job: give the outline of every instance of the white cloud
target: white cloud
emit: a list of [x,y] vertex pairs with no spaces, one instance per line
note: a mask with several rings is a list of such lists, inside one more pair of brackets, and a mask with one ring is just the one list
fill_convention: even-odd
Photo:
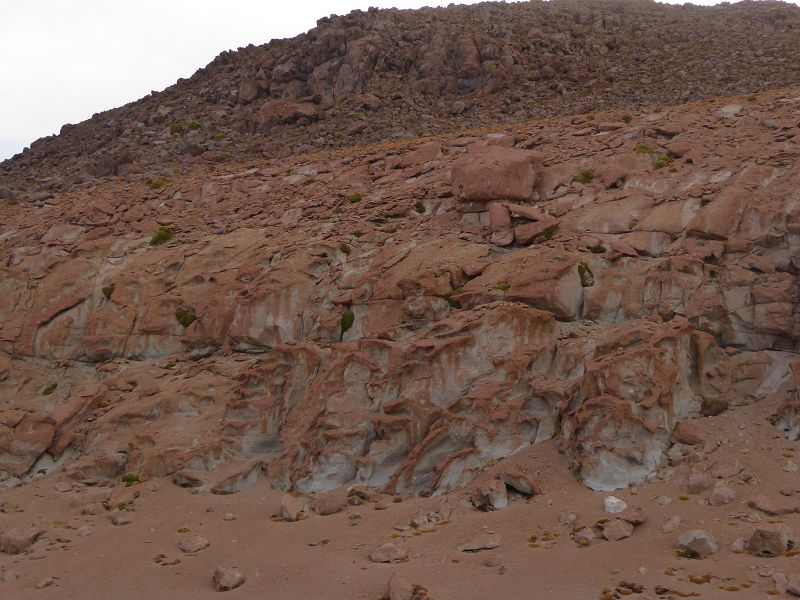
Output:
[[[290,2],[245,0],[0,0],[0,160],[9,157],[37,138],[57,132],[64,123],[77,123],[98,112],[135,100],[155,89],[159,91],[207,64],[221,51],[296,35],[314,27],[317,18],[372,6],[406,8],[450,4],[446,2],[410,0],[294,0]],[[473,4],[479,0],[461,0],[460,3]]]

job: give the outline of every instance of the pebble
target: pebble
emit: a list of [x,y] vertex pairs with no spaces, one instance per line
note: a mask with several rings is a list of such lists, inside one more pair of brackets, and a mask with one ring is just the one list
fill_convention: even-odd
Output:
[[676,547],[685,550],[698,557],[705,557],[716,553],[719,547],[717,542],[713,535],[707,531],[697,529],[686,532],[678,538]]
[[92,526],[88,525],[83,525],[76,530],[77,535],[81,537],[86,537],[92,534],[94,530]]
[[245,581],[245,576],[242,572],[227,566],[220,566],[214,571],[213,580],[217,591],[228,591],[240,587]]
[[407,550],[393,543],[389,542],[378,547],[369,554],[369,560],[373,562],[382,563],[390,563],[401,562],[407,560],[408,556]]
[[635,527],[627,521],[620,519],[613,519],[603,524],[602,534],[606,540],[613,541],[619,541],[627,538],[631,536]]
[[181,541],[178,545],[179,549],[185,553],[193,553],[209,547],[210,543],[203,535],[192,535]]
[[603,501],[603,507],[606,513],[614,514],[622,512],[626,510],[627,505],[624,501],[619,498],[615,496],[606,496]]
[[733,489],[726,485],[722,484],[723,485],[716,485],[708,498],[708,503],[712,506],[721,506],[729,504],[737,499],[737,495]]
[[664,533],[670,533],[676,531],[680,527],[683,522],[682,518],[679,516],[674,516],[667,519],[662,525],[660,530]]
[[463,552],[478,552],[484,550],[488,550],[496,548],[501,545],[501,536],[496,534],[488,533],[479,535],[468,542],[459,546],[458,549]]
[[126,516],[122,514],[114,514],[109,517],[112,524],[116,526],[121,526],[126,525],[131,523],[130,519]]
[[756,528],[753,532],[747,544],[748,550],[755,555],[769,557],[779,556],[787,551],[789,542],[789,535],[787,530],[783,526],[775,528]]

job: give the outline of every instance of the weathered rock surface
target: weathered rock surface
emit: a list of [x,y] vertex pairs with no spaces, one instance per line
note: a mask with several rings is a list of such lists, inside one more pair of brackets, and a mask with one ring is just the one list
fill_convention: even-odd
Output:
[[[792,226],[798,208],[787,201],[794,189],[793,146],[785,147],[784,135],[796,135],[796,123],[778,133],[760,124],[767,105],[755,101],[736,119],[736,130],[754,158],[743,160],[724,145],[730,120],[719,121],[713,109],[679,107],[602,132],[602,147],[590,136],[565,146],[576,125],[567,120],[535,127],[537,161],[524,149],[485,144],[480,137],[410,144],[397,150],[365,150],[348,161],[298,159],[290,174],[270,162],[249,171],[222,166],[191,171],[170,190],[146,191],[134,182],[111,181],[91,194],[64,192],[46,215],[35,204],[1,205],[5,222],[0,309],[0,394],[15,401],[0,414],[0,469],[9,477],[28,477],[37,465],[56,463],[73,479],[114,480],[129,472],[143,478],[169,476],[180,486],[225,493],[241,491],[263,474],[277,488],[316,494],[358,483],[396,493],[443,493],[469,482],[483,466],[548,439],[558,438],[582,481],[593,489],[610,490],[644,482],[657,471],[672,442],[696,442],[705,437],[685,419],[766,398],[783,399],[777,425],[792,432],[797,390],[798,301],[794,260],[800,242]],[[487,203],[457,201],[451,183],[456,164],[483,155],[502,180],[504,160],[512,150],[531,175],[525,187],[539,198],[497,203],[517,226],[560,216],[551,238],[495,253]],[[657,170],[625,135],[674,121],[692,124],[673,136],[692,145],[694,159]],[[612,164],[626,172],[622,189],[574,179],[595,156],[597,172]],[[174,239],[155,246],[135,223],[172,223]],[[770,117],[791,121],[791,93],[769,108]],[[708,477],[734,477],[743,467],[733,463],[711,465]],[[55,360],[66,366],[56,379],[46,368]],[[762,200],[753,206],[742,202],[753,192]],[[351,326],[342,328],[344,310],[352,312]],[[686,199],[674,199],[670,189],[684,190]],[[134,190],[146,199],[132,203]]]
[[[181,557],[154,557],[167,580],[210,588],[193,569],[222,551],[237,569],[220,567],[213,579],[219,591],[241,586],[246,570],[253,595],[318,596],[317,572],[331,597],[378,596],[389,586],[389,597],[419,600],[427,593],[404,577],[469,586],[467,595],[590,597],[646,593],[683,595],[683,574],[664,592],[673,534],[684,557],[712,556],[720,583],[762,578],[748,593],[790,589],[782,570],[794,552],[790,533],[773,524],[796,521],[796,441],[800,435],[800,202],[800,91],[797,87],[798,9],[772,2],[703,8],[610,0],[591,4],[563,0],[413,12],[373,10],[322,20],[318,28],[294,40],[226,53],[188,81],[48,138],[0,168],[0,511],[7,522],[0,545],[47,562],[5,556],[0,570],[15,567],[9,594],[25,597],[37,580],[73,596],[83,581],[58,564],[65,556],[108,557],[152,541]],[[597,581],[573,574],[575,544],[619,553],[619,573],[638,573],[636,582],[609,580],[606,560],[580,563]],[[215,546],[201,535],[179,540],[149,525],[156,513],[208,534]],[[522,589],[517,573],[533,564],[548,577],[547,588]],[[574,480],[604,492],[632,486],[606,505]],[[33,546],[31,522],[48,526],[48,543]],[[678,106],[669,101],[715,96],[725,91],[742,95]],[[256,543],[281,559],[264,561],[246,551]],[[134,578],[151,592],[163,577]],[[557,113],[571,116],[532,121],[530,117]],[[733,551],[719,553],[715,536]]]

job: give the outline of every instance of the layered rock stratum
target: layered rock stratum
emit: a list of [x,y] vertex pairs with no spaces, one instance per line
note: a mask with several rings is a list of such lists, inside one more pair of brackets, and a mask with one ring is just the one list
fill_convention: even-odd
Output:
[[[31,490],[67,491],[78,511],[124,525],[139,496],[193,499],[176,485],[208,498],[289,492],[272,510],[276,520],[300,521],[313,511],[323,515],[390,496],[409,507],[449,506],[413,526],[424,533],[449,519],[453,503],[523,517],[524,507],[558,500],[562,512],[603,498],[588,490],[672,493],[708,494],[703,506],[716,514],[750,498],[715,479],[758,487],[759,477],[721,449],[778,438],[785,462],[800,433],[800,169],[800,87],[790,54],[798,43],[799,8],[777,3],[748,3],[710,8],[630,2],[561,2],[370,12],[331,18],[304,36],[222,55],[205,69],[166,91],[68,128],[0,166],[5,199],[0,208],[0,474],[11,507]],[[557,520],[579,547],[648,536],[644,515],[630,510],[593,526],[562,514]],[[717,541],[689,526],[678,548],[685,558],[718,553]],[[767,492],[794,496],[797,486],[764,466]],[[385,540],[373,562],[407,561],[407,549]],[[766,514],[794,514],[783,505],[765,496],[753,505]],[[258,586],[227,565],[218,580]],[[492,535],[468,546],[468,553],[496,548]],[[395,589],[422,597],[422,590],[393,580]],[[605,598],[636,593],[634,587],[616,586]],[[766,532],[748,547],[776,547]],[[672,534],[684,521],[674,519],[661,530]]]

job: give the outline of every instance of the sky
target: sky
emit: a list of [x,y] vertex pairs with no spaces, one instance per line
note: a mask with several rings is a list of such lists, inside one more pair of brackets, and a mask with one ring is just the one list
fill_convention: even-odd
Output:
[[[10,157],[38,138],[58,132],[63,124],[83,121],[95,113],[122,105],[142,97],[153,90],[163,90],[181,77],[188,77],[222,51],[297,35],[314,27],[318,18],[370,7],[418,8],[422,6],[445,6],[451,2],[407,0],[293,0],[289,3],[275,0],[0,0],[0,160]],[[698,4],[713,4],[715,0],[694,0]],[[474,4],[480,0],[460,0],[459,4]]]

